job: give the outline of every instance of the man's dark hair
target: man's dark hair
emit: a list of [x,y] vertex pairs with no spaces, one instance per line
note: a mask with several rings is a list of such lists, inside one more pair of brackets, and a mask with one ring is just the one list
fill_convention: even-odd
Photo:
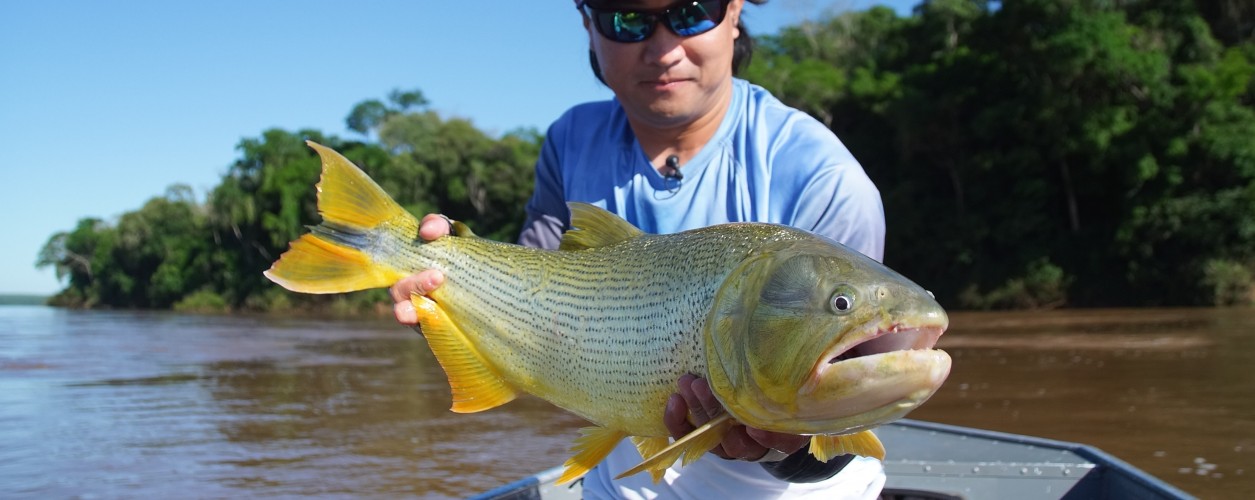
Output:
[[[739,36],[734,41],[732,65],[732,70],[733,76],[737,76],[749,63],[752,56],[753,48],[753,41],[743,21],[738,19],[737,27],[739,32]],[[601,73],[598,61],[594,52],[590,48],[589,53],[590,65],[595,76],[604,86],[606,83]],[[764,4],[768,0],[746,0],[747,3],[752,3],[758,5]]]

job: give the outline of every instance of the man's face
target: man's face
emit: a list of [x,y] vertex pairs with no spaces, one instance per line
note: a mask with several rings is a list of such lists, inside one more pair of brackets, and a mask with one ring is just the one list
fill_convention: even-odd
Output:
[[[659,128],[668,128],[686,125],[719,110],[731,92],[732,61],[734,40],[739,36],[738,22],[743,0],[731,0],[723,21],[712,30],[695,36],[681,37],[659,22],[648,39],[634,43],[618,43],[603,37],[585,15],[584,22],[590,38],[590,48],[595,52],[604,81],[613,90],[632,121]],[[636,0],[604,1],[590,0],[594,6],[605,8],[660,10],[674,4],[675,0]]]

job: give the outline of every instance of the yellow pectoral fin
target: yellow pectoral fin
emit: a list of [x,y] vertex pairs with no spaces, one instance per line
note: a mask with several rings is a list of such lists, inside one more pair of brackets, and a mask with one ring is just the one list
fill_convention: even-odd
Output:
[[647,456],[643,462],[617,476],[616,480],[648,470],[656,481],[661,478],[666,469],[682,457],[685,465],[689,464],[719,444],[735,421],[725,413],[692,431],[651,456]]
[[472,413],[494,408],[517,398],[517,392],[493,370],[463,332],[437,303],[425,296],[413,295],[411,299],[418,315],[421,331],[449,380],[453,401],[451,410],[458,413]]
[[582,477],[605,458],[626,435],[623,431],[600,427],[588,427],[580,430],[581,436],[577,438],[571,450],[576,454],[564,463],[564,471],[556,483],[560,485],[569,483]]
[[884,461],[885,453],[884,446],[876,436],[870,431],[862,431],[854,434],[844,435],[818,435],[812,436],[810,447],[811,454],[818,460],[825,463],[837,456],[851,454],[876,458]]

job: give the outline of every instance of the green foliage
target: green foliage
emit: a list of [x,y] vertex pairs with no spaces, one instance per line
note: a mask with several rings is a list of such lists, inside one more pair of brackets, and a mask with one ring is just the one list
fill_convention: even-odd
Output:
[[187,313],[220,313],[230,311],[229,305],[222,296],[208,289],[202,289],[186,296],[181,299],[172,306],[175,311]]
[[1067,289],[1073,279],[1065,273],[1063,269],[1043,258],[1030,263],[1022,276],[1013,277],[992,290],[982,293],[975,284],[970,285],[961,292],[958,298],[960,306],[969,309],[1049,309],[1064,305],[1067,300]]
[[530,131],[514,132],[498,140],[491,139],[474,127],[469,121],[458,119],[442,120],[433,112],[395,115],[381,125],[379,133],[383,147],[393,154],[394,175],[381,175],[378,179],[382,186],[407,201],[406,208],[416,213],[441,212],[457,220],[475,221],[474,228],[483,236],[501,240],[512,240],[519,232],[525,216],[523,207],[531,193],[533,166],[538,156],[542,140],[539,134]]
[[70,293],[59,294],[54,300],[61,304],[119,307],[168,308],[188,289],[203,286],[209,278],[208,255],[211,250],[203,210],[193,198],[189,187],[178,185],[170,187],[164,196],[151,199],[139,210],[126,213],[112,226],[97,219],[82,218],[74,231],[55,235],[44,245],[36,265],[54,267],[59,278],[68,277]]
[[346,118],[346,125],[349,129],[365,135],[376,129],[389,118],[413,109],[420,109],[427,105],[428,101],[420,90],[415,89],[410,91],[393,90],[389,95],[390,106],[379,100],[370,99],[357,104]]
[[[885,8],[849,13],[790,29],[763,41],[748,74],[789,103],[827,122],[861,161],[883,193],[888,225],[886,262],[934,291],[944,303],[966,307],[1047,307],[1057,305],[1208,305],[1217,294],[1209,262],[1251,262],[1255,257],[1255,84],[1255,45],[1248,39],[1217,39],[1211,34],[1218,17],[1200,15],[1193,2],[1178,0],[1115,2],[1076,0],[1021,0],[995,3],[973,0],[934,0],[919,4],[913,16],[900,18]],[[824,85],[820,92],[792,79],[800,70]]]
[[1217,306],[1240,305],[1255,305],[1255,270],[1250,266],[1236,262],[1216,259],[1207,261],[1204,266],[1204,284],[1210,288],[1212,303]]
[[73,231],[53,234],[39,253],[37,266],[52,267],[68,287],[50,301],[59,305],[79,307],[168,308],[189,312],[316,310],[344,316],[365,311],[387,314],[388,295],[379,291],[325,297],[297,296],[269,282],[261,274],[307,227],[318,222],[316,188],[322,166],[317,156],[304,142],[310,139],[338,150],[374,178],[404,206],[419,214],[441,211],[468,223],[485,236],[511,241],[519,231],[524,215],[521,209],[531,190],[531,172],[542,141],[533,131],[513,132],[495,141],[464,120],[446,120],[429,111],[412,111],[428,104],[420,91],[393,91],[386,103],[370,100],[355,106],[347,121],[364,133],[378,130],[386,138],[383,145],[344,141],[309,130],[294,132],[271,130],[239,142],[240,155],[202,205],[186,186],[174,186],[138,210],[123,214],[113,225],[95,218],[83,218]]
[[50,297],[39,295],[7,294],[0,294],[0,305],[44,305],[48,303]]
[[[979,308],[1250,303],[1255,255],[1255,11],[1238,2],[1063,0],[930,0],[904,18],[883,7],[810,21],[762,39],[745,76],[828,125],[853,151],[882,191],[888,224],[886,263],[935,292],[944,305]],[[261,274],[306,227],[318,221],[315,191],[320,162],[303,142],[308,138],[342,151],[412,213],[441,212],[470,224],[481,235],[508,241],[518,233],[543,137],[534,130],[516,131],[494,140],[465,119],[440,117],[419,90],[399,91],[357,104],[345,119],[349,128],[378,143],[346,141],[314,131],[269,130],[239,143],[240,155],[202,204],[178,185],[113,222],[84,217],[72,230],[52,235],[40,252],[36,265],[53,268],[66,287],[51,303],[90,307],[174,307],[184,310],[315,310],[341,314],[374,309],[386,315],[388,298],[381,291],[325,297],[293,295],[266,281]]]

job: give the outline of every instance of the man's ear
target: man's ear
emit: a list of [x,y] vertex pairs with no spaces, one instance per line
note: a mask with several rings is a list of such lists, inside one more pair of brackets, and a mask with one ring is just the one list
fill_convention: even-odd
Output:
[[730,22],[733,27],[733,38],[736,39],[740,37],[741,33],[739,26],[739,17],[744,6],[744,0],[732,0],[728,7],[724,22]]

